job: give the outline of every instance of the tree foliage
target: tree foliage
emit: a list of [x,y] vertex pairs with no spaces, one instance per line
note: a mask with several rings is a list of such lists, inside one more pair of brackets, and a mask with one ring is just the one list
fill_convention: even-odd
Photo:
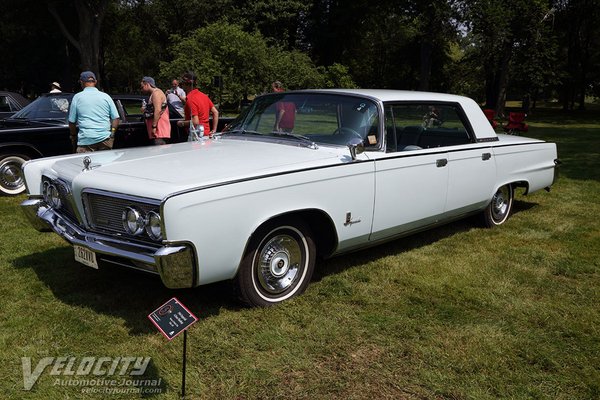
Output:
[[114,92],[137,91],[140,77],[148,75],[160,78],[163,84],[187,70],[195,70],[206,90],[218,92],[211,84],[215,76],[223,77],[222,97],[232,100],[268,90],[271,80],[280,79],[290,89],[310,87],[370,87],[451,92],[468,95],[501,112],[505,99],[530,95],[532,99],[558,97],[567,109],[582,107],[586,96],[600,94],[600,0],[380,0],[376,2],[364,0],[223,0],[219,2],[202,0],[45,0],[41,8],[38,0],[3,0],[0,5],[0,46],[5,62],[0,65],[0,87],[25,92],[44,92],[51,81],[58,80],[67,88],[74,87],[80,70],[91,69],[98,73],[106,90]]
[[231,103],[242,98],[269,90],[271,82],[278,80],[284,81],[287,88],[292,89],[324,86],[326,79],[334,80],[341,85],[353,85],[346,69],[338,67],[322,70],[318,69],[306,54],[297,50],[286,50],[282,45],[270,45],[260,32],[247,33],[240,26],[227,23],[216,23],[196,30],[186,37],[172,36],[171,57],[172,61],[161,63],[160,77],[164,83],[191,70],[197,75],[199,84],[207,90],[215,92],[220,88],[212,87],[213,78],[219,75],[223,84],[223,90]]

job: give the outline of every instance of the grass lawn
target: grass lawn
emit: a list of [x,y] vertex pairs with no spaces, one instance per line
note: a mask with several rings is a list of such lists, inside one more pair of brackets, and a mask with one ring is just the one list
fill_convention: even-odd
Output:
[[[127,399],[134,398],[179,399],[183,337],[167,342],[145,316],[175,295],[201,319],[188,332],[187,395],[194,399],[561,399],[600,399],[600,225],[596,218],[600,213],[600,115],[539,111],[529,116],[530,136],[558,142],[562,165],[560,178],[552,191],[517,197],[513,216],[500,229],[480,229],[473,220],[466,220],[371,249],[318,263],[314,280],[303,296],[271,309],[244,309],[233,300],[229,283],[178,291],[165,289],[157,278],[114,268],[94,270],[74,262],[72,249],[55,234],[41,234],[29,227],[18,206],[24,197],[0,198],[0,379],[0,397],[10,399]],[[22,357],[32,357],[32,370],[43,357],[118,357],[151,357],[151,362],[143,378],[159,380],[160,394],[82,394],[82,387],[60,386],[69,376],[53,375],[49,366],[30,391],[24,391]]]

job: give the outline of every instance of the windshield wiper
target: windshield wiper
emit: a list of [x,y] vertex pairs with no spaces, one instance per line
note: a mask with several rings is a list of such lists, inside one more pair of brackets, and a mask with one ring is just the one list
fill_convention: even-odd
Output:
[[304,142],[308,142],[306,146],[312,149],[318,149],[318,147],[315,142],[306,136],[289,132],[279,131],[273,131],[272,134],[278,136],[282,136],[289,137],[304,141]]
[[259,132],[251,130],[241,129],[236,129],[234,130],[226,131],[213,134],[216,136],[218,135],[229,134],[241,134],[258,135],[263,136],[263,134]]

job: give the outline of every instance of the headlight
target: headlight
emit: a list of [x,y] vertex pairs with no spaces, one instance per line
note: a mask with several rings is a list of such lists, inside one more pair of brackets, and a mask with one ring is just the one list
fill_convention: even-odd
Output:
[[141,211],[134,207],[128,207],[123,211],[122,216],[123,226],[126,232],[133,235],[139,235],[144,231],[145,219]]
[[146,225],[145,229],[149,237],[155,240],[161,240],[162,238],[161,223],[161,219],[159,213],[152,211],[147,214],[145,223]]
[[61,207],[62,203],[60,196],[59,190],[58,189],[54,184],[50,184],[48,188],[48,194],[51,206],[56,209],[58,209]]

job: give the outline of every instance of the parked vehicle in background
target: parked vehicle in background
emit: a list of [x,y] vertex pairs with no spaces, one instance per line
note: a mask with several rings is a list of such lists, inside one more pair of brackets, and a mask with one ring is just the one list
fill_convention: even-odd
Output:
[[[0,194],[9,195],[19,194],[25,191],[25,186],[20,172],[22,164],[27,160],[44,157],[68,154],[73,152],[67,120],[69,105],[74,93],[45,93],[10,117],[0,121]],[[112,95],[120,115],[121,123],[115,134],[114,148],[123,148],[150,145],[147,132],[140,109],[145,96],[134,95]],[[182,118],[173,107],[169,105],[169,113],[171,120],[172,135],[171,142],[184,142],[187,138],[184,128],[177,128],[176,122]],[[224,118],[222,124],[227,123],[230,119]]]
[[[443,94],[385,90],[309,90],[269,94],[256,98],[248,110],[223,133],[205,141],[134,149],[123,149],[31,161],[23,169],[30,197],[21,205],[34,226],[40,230],[52,230],[74,246],[76,260],[95,269],[107,263],[157,274],[168,288],[188,288],[223,280],[233,280],[240,299],[251,306],[271,306],[300,294],[309,284],[318,257],[329,257],[387,241],[476,213],[487,227],[501,225],[509,218],[517,186],[529,194],[554,184],[557,153],[555,144],[529,138],[496,134],[478,105],[469,98]],[[283,102],[302,112],[292,114],[293,132],[273,130]]]
[[28,104],[29,104],[29,100],[28,100],[18,93],[4,91],[0,91],[0,119],[8,118],[16,112],[20,110]]

